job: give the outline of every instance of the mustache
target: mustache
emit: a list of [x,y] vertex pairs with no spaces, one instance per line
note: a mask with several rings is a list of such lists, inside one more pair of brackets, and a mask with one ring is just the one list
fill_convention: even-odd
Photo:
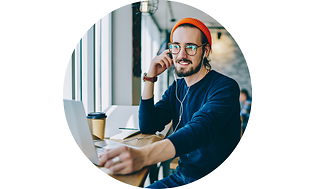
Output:
[[189,64],[193,63],[189,60],[184,58],[180,59],[178,59],[174,62],[178,63],[182,61],[187,62],[191,63]]

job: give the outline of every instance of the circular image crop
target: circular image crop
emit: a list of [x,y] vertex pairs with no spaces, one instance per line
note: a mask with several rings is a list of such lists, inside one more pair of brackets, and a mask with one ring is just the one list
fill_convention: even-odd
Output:
[[102,171],[119,181],[135,186],[153,188],[170,188],[189,184],[208,175],[224,162],[234,150],[248,127],[252,101],[252,91],[250,75],[246,61],[241,50],[232,36],[218,21],[201,11],[190,6],[177,2],[161,0],[151,0],[133,3],[120,8],[103,17],[88,30],[78,42],[70,58],[64,81],[64,108],[70,130],[76,142],[87,158]]

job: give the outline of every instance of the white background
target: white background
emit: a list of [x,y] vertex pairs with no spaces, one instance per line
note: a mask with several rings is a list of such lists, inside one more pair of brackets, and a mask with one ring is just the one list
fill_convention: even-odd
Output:
[[[71,0],[39,1],[32,0],[26,1],[0,1],[0,44],[1,128],[0,137],[1,153],[0,158],[1,188],[101,188],[127,188],[124,183],[118,182],[100,171],[89,162],[75,143],[67,125],[62,104],[64,75],[72,52],[78,42],[88,29],[101,18],[117,8],[133,2],[132,0],[110,1],[101,0],[78,1]],[[229,158],[216,170],[204,178],[183,188],[315,188],[315,167],[314,90],[314,51],[315,37],[313,1],[264,1],[260,3],[252,1],[218,1],[186,0],[181,2],[202,10],[217,20],[231,33],[241,49],[247,61],[252,81],[253,104],[250,120],[245,134],[238,146]]]

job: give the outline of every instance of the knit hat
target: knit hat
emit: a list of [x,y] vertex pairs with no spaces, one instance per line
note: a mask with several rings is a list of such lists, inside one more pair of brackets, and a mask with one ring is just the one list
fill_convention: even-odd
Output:
[[173,33],[177,27],[183,24],[191,24],[195,26],[201,30],[205,35],[210,45],[211,46],[212,46],[211,35],[209,30],[205,24],[199,20],[198,19],[190,18],[185,18],[183,19],[176,23],[176,24],[173,28],[171,32],[170,40],[173,41]]

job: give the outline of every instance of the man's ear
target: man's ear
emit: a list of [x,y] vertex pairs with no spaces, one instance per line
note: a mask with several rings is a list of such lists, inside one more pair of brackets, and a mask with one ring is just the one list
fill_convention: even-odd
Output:
[[204,57],[208,57],[211,50],[210,44],[207,44],[205,47],[205,53]]

